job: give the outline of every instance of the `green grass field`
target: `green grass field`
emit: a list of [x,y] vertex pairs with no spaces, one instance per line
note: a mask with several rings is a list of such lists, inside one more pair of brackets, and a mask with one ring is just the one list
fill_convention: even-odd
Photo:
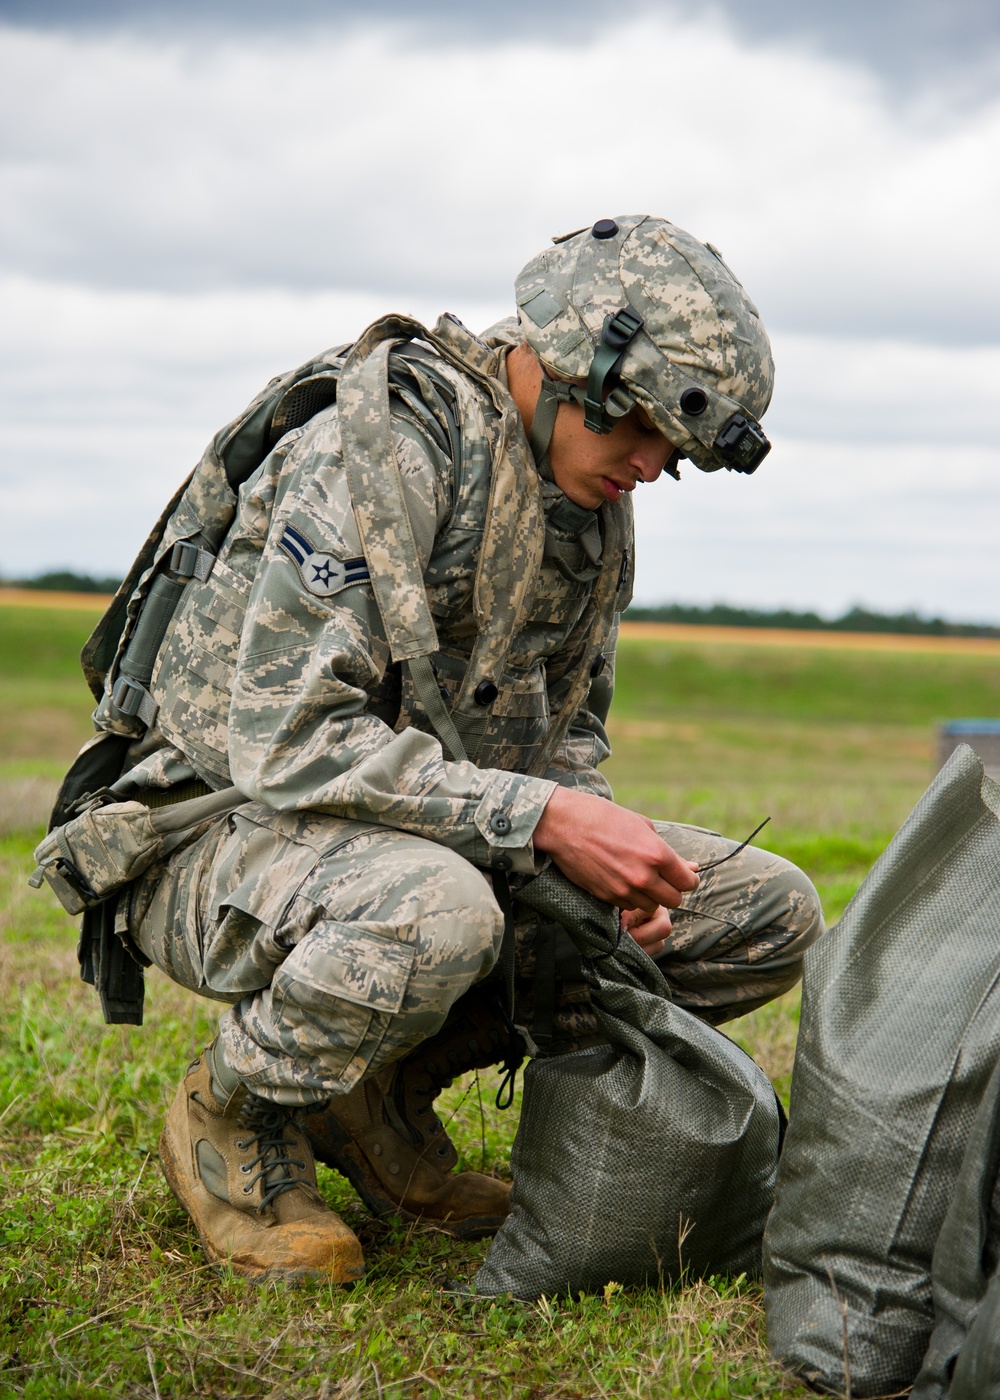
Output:
[[[144,1028],[104,1027],[94,994],[76,979],[75,927],[47,893],[26,889],[31,853],[57,778],[88,731],[88,697],[74,658],[93,618],[85,612],[0,606],[0,1144],[6,1196],[0,1241],[0,1397],[310,1397],[314,1400],[400,1400],[404,1397],[636,1397],[763,1397],[807,1394],[766,1360],[760,1289],[745,1281],[713,1280],[666,1292],[607,1289],[602,1296],[524,1304],[464,1301],[442,1290],[446,1279],[471,1277],[488,1245],[455,1243],[432,1229],[372,1221],[344,1181],[324,1170],[321,1187],[362,1238],[369,1267],[367,1280],[351,1290],[277,1284],[258,1287],[210,1271],[156,1164],[156,1144],[165,1107],[190,1056],[212,1037],[216,1009],[150,973]],[[951,716],[1000,713],[1000,668],[994,658],[627,641],[621,646],[610,772],[620,801],[642,810],[744,835],[769,814],[768,845],[797,860],[815,879],[834,919],[931,777],[933,722]],[[447,1093],[450,1126],[468,1165],[506,1172],[517,1114],[493,1109],[494,1080],[468,1078]],[[729,1027],[787,1093],[798,1013],[792,995]]]

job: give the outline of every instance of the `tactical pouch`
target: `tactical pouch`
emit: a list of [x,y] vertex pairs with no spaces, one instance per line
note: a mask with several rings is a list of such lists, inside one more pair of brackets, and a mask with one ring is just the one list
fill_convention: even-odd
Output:
[[240,806],[246,799],[234,787],[154,810],[137,801],[116,802],[108,789],[89,798],[80,814],[48,834],[34,852],[38,867],[28,882],[38,889],[44,877],[68,913],[77,914],[100,903],[142,875],[154,863],[194,839],[219,816]]

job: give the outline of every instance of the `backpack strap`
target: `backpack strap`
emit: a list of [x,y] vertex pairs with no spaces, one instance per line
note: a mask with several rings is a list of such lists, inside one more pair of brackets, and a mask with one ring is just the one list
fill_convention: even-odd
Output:
[[[517,408],[496,377],[497,356],[452,317],[443,317],[433,332],[409,317],[388,316],[370,326],[354,346],[341,372],[338,399],[343,455],[363,549],[392,657],[406,666],[427,715],[449,753],[475,760],[490,718],[482,684],[501,679],[512,640],[524,622],[545,546],[540,481],[527,453]],[[498,414],[492,464],[490,500],[472,599],[478,632],[466,676],[449,715],[442,701],[429,659],[439,647],[406,506],[391,430],[388,375],[389,356],[398,345],[412,339],[423,340],[485,390]]]

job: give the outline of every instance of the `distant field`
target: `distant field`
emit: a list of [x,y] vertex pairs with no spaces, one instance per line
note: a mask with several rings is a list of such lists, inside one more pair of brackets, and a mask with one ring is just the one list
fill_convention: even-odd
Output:
[[[56,781],[89,729],[91,701],[75,659],[99,608],[0,606],[0,788],[6,835],[0,842],[0,1160],[6,1183],[0,1255],[0,1394],[39,1397],[231,1396],[347,1400],[486,1395],[534,1400],[595,1400],[599,1396],[745,1398],[806,1395],[766,1361],[758,1288],[719,1280],[661,1294],[654,1289],[537,1305],[456,1303],[440,1290],[445,1278],[470,1276],[487,1246],[455,1243],[429,1230],[372,1222],[341,1178],[324,1171],[322,1189],[363,1237],[370,1275],[353,1293],[275,1285],[260,1289],[210,1273],[154,1162],[162,1113],[186,1062],[211,1036],[216,1009],[150,974],[145,1028],[104,1028],[93,995],[76,979],[74,926],[48,895],[27,890],[23,879]],[[768,645],[742,637],[636,636],[621,641],[609,771],[620,801],[639,809],[744,835],[768,814],[767,844],[799,861],[817,883],[834,918],[932,776],[934,724],[945,718],[1000,714],[1000,656],[968,650],[860,650],[852,646]],[[516,1116],[492,1109],[493,1083],[469,1077],[447,1092],[452,1129],[469,1165],[507,1172]],[[797,1020],[797,997],[793,994],[730,1027],[787,1094]]]

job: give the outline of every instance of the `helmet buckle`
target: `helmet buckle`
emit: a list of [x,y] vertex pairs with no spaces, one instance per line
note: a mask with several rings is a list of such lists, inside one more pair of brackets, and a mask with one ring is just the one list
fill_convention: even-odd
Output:
[[630,307],[626,306],[605,318],[600,343],[596,351],[590,368],[583,405],[585,412],[585,428],[602,435],[610,432],[621,416],[607,412],[605,401],[609,389],[615,388],[625,350],[643,327],[643,318]]

